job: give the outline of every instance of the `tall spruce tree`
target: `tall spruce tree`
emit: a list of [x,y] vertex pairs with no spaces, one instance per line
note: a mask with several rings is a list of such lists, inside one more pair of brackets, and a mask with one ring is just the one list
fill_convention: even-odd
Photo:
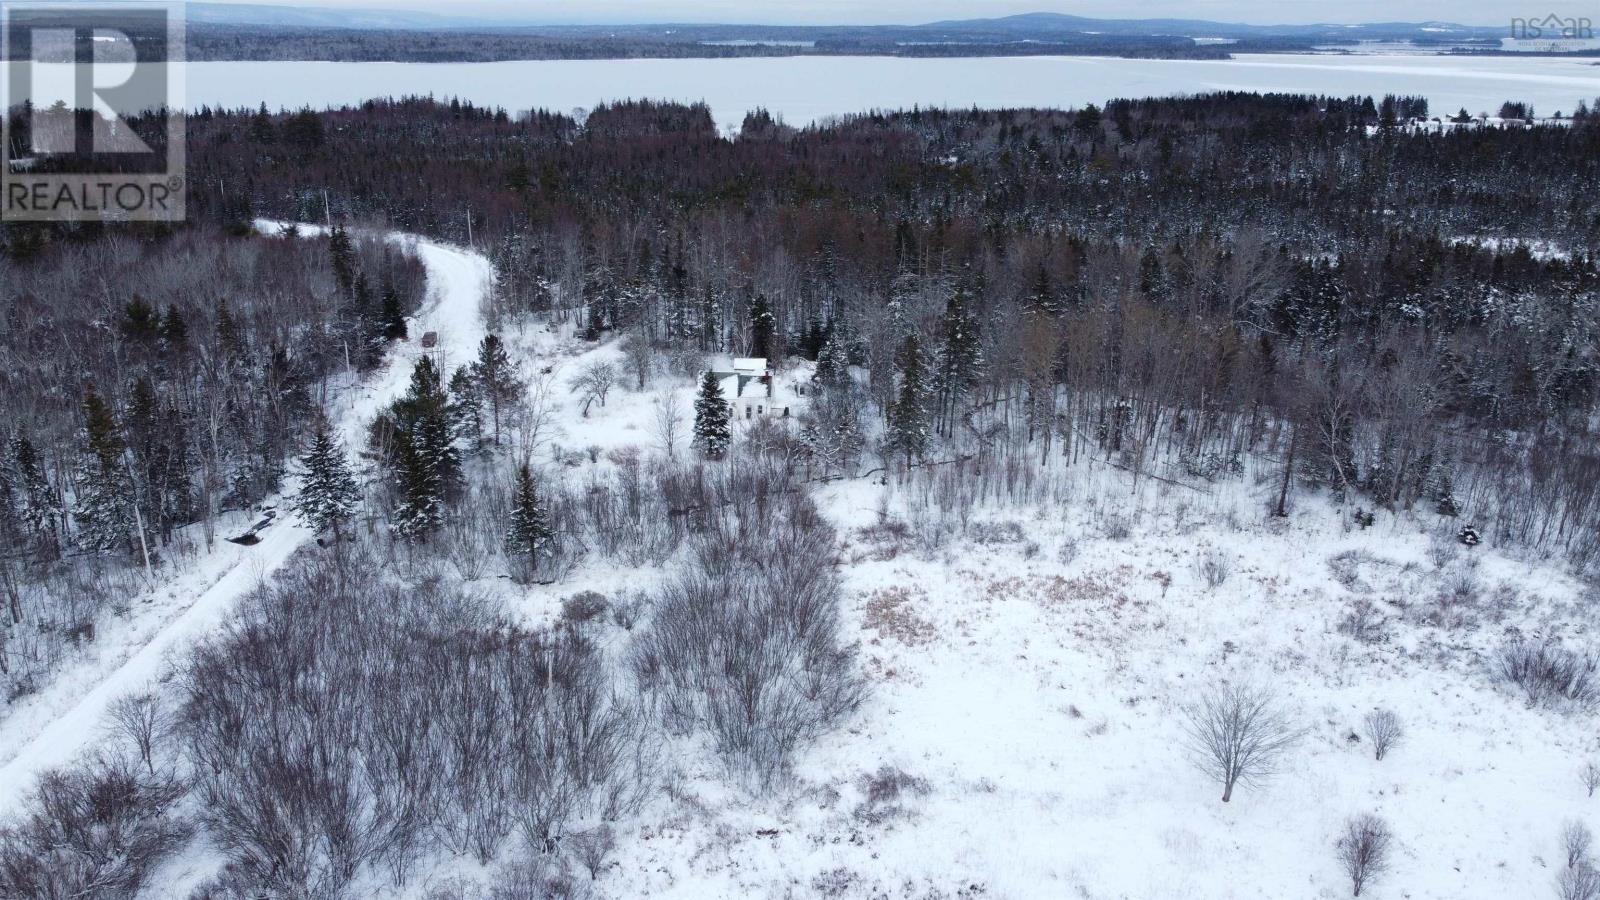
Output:
[[134,487],[124,458],[126,447],[112,410],[91,386],[86,389],[82,406],[85,420],[83,448],[78,469],[73,517],[77,525],[77,540],[81,546],[90,551],[103,552],[120,546],[131,551],[135,537]]
[[708,371],[703,378],[699,394],[695,404],[694,444],[708,459],[719,459],[724,456],[731,442],[731,407],[724,397],[718,379]]
[[361,492],[349,465],[344,449],[323,425],[319,425],[313,436],[310,447],[300,461],[304,471],[301,489],[293,501],[293,508],[302,519],[317,532],[332,530],[336,543],[342,538],[341,525],[355,514],[361,500]]
[[940,354],[937,387],[939,395],[938,412],[939,423],[947,432],[960,402],[978,381],[982,374],[983,362],[979,331],[979,324],[972,292],[964,286],[956,289],[950,296],[941,325],[943,343]]
[[342,225],[335,225],[329,238],[329,250],[336,283],[341,292],[348,296],[352,294],[355,286],[356,264],[354,246],[348,233]]
[[449,392],[451,399],[451,418],[455,432],[459,438],[468,441],[470,448],[479,448],[483,440],[482,415],[483,402],[479,384],[472,376],[469,367],[463,366],[457,368],[449,383]]
[[776,321],[765,294],[758,294],[750,308],[750,318],[751,352],[752,356],[774,359],[776,355]]
[[39,544],[56,545],[57,523],[63,511],[56,492],[50,481],[40,454],[26,436],[18,434],[12,441],[10,449],[11,465],[19,519],[23,528]]
[[423,356],[415,365],[408,393],[390,408],[395,428],[395,479],[400,498],[394,513],[394,524],[399,534],[409,539],[423,539],[443,523],[446,503],[460,480],[460,458],[454,443],[450,404],[441,384],[439,371],[430,357]]
[[903,454],[909,463],[922,456],[927,446],[929,426],[927,404],[926,366],[918,337],[913,333],[907,335],[900,349],[901,378],[897,397],[890,407],[886,445],[891,452]]
[[471,375],[478,388],[481,399],[489,407],[494,444],[499,445],[503,413],[514,406],[523,388],[515,363],[510,358],[501,340],[495,334],[487,334],[481,341],[477,358],[472,364]]
[[408,328],[399,293],[390,276],[385,274],[380,304],[379,321],[382,336],[386,341],[405,340],[408,335]]
[[519,469],[512,499],[511,517],[505,539],[506,553],[525,563],[531,571],[537,571],[540,564],[551,552],[554,534],[549,515],[537,492],[535,481],[527,464],[523,464]]
[[818,352],[812,380],[817,385],[825,391],[842,386],[848,381],[848,349],[844,346],[840,330],[836,328],[828,332]]

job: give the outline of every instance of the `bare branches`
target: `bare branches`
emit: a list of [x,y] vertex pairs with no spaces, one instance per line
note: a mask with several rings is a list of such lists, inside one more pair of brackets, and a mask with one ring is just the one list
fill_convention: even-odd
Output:
[[1362,814],[1348,820],[1343,833],[1336,845],[1337,855],[1351,881],[1354,896],[1359,897],[1372,881],[1387,871],[1393,838],[1390,829],[1384,820],[1374,814]]
[[1209,776],[1223,786],[1222,802],[1230,802],[1236,784],[1254,785],[1273,774],[1281,757],[1299,739],[1300,731],[1289,724],[1278,708],[1276,697],[1266,687],[1249,684],[1222,684],[1208,689],[1198,701],[1185,708],[1184,715],[1190,750],[1197,765]]
[[1585,824],[1578,820],[1569,820],[1564,824],[1562,834],[1562,847],[1567,868],[1572,868],[1587,865],[1593,841],[1593,834]]
[[1379,761],[1383,760],[1390,750],[1401,742],[1404,731],[1399,719],[1391,710],[1374,710],[1366,715],[1363,723],[1367,736],[1373,747],[1375,759]]
[[618,379],[618,374],[614,366],[608,363],[596,361],[586,366],[570,380],[569,385],[573,392],[580,396],[583,407],[582,414],[587,417],[591,405],[597,401],[603,408],[609,393],[614,387]]

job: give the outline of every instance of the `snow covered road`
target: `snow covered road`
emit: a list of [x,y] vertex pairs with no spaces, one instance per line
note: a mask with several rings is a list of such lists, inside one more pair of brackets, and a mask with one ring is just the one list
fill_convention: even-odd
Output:
[[[0,821],[14,814],[42,771],[70,763],[98,736],[108,708],[120,697],[150,688],[169,669],[169,662],[224,621],[240,599],[269,578],[314,534],[290,516],[281,497],[266,502],[282,511],[276,523],[262,532],[260,543],[246,548],[221,541],[174,581],[150,592],[174,598],[172,603],[132,603],[128,619],[105,623],[104,637],[59,673],[43,690],[15,706],[0,724]],[[491,282],[492,269],[487,259],[477,253],[403,234],[388,238],[413,250],[426,267],[430,293],[411,323],[411,339],[392,348],[382,368],[357,382],[346,384],[334,393],[327,410],[348,450],[363,445],[367,423],[380,409],[405,392],[415,359],[425,352],[437,356],[443,368],[460,364],[472,355],[484,332],[480,304]],[[265,234],[281,234],[285,224],[262,220],[256,226]],[[420,335],[430,331],[438,333],[437,347],[421,350]],[[298,225],[300,233],[317,233],[319,228]],[[187,603],[181,593],[189,589],[195,592]]]

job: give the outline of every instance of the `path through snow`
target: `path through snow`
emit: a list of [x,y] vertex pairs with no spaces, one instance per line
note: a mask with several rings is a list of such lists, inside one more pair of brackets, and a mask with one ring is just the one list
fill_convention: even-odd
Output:
[[[98,647],[60,673],[45,690],[17,706],[0,725],[0,820],[11,817],[43,771],[72,762],[100,732],[107,710],[120,697],[146,688],[161,677],[169,660],[222,623],[238,601],[275,572],[314,534],[290,515],[282,496],[266,502],[281,510],[277,523],[261,532],[259,544],[244,548],[224,541],[203,556],[177,581],[177,590],[194,589],[193,601],[162,605],[135,604],[131,617],[156,619],[112,624],[103,640],[116,646],[109,650]],[[471,357],[484,332],[480,303],[491,281],[492,266],[478,253],[398,233],[389,239],[413,250],[426,267],[430,294],[411,323],[411,340],[392,347],[383,368],[335,393],[327,410],[348,450],[363,446],[367,423],[380,409],[405,392],[424,332],[437,332],[439,344],[431,350],[445,372]],[[261,219],[257,228],[267,234],[280,234],[286,225]],[[298,226],[302,235],[322,232],[316,227]],[[170,583],[156,592],[174,593]]]

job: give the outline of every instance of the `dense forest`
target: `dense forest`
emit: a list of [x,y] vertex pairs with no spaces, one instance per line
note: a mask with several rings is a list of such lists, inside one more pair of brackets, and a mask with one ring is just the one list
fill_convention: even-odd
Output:
[[[1048,502],[1047,479],[1090,465],[1199,491],[1257,476],[1264,518],[1292,517],[1305,496],[1330,497],[1361,528],[1381,514],[1415,511],[1449,519],[1465,545],[1482,541],[1592,575],[1600,559],[1600,464],[1593,433],[1600,373],[1600,120],[1583,107],[1558,124],[1430,127],[1425,100],[1221,94],[1068,110],[904,110],[795,129],[757,109],[736,137],[720,135],[707,108],[642,102],[601,106],[582,121],[425,99],[378,100],[339,111],[202,110],[188,121],[191,222],[178,228],[0,225],[0,428],[0,577],[7,596],[0,673],[8,704],[27,698],[151,567],[210,543],[215,529],[296,482],[295,511],[329,537],[174,670],[170,690],[119,705],[117,733],[136,750],[48,776],[25,819],[0,835],[0,889],[36,896],[124,896],[198,829],[228,860],[200,897],[343,897],[360,878],[403,884],[430,854],[457,853],[487,865],[509,846],[529,847],[528,882],[494,897],[584,896],[582,884],[539,868],[559,854],[603,868],[614,822],[656,790],[660,733],[701,741],[754,791],[782,781],[799,750],[844,723],[868,695],[853,648],[839,635],[834,530],[811,502],[810,485],[872,474],[956,518],[982,500]],[[755,355],[810,372],[799,422],[733,431],[716,380],[707,376],[692,414],[660,409],[661,453],[585,454],[550,445],[549,379],[508,355],[501,337],[536,321],[592,345],[616,341],[630,370],[589,365],[566,386],[598,410],[618,383],[703,374],[710,354]],[[417,358],[405,393],[363,426],[365,445],[341,448],[321,420],[322,401],[402,344],[425,289],[419,260],[369,235],[390,228],[480,249],[495,265],[475,359]],[[556,626],[531,629],[471,585],[492,571],[521,586],[557,584],[583,556],[625,567],[674,565],[662,584],[627,595],[566,597]],[[251,234],[256,217],[331,225],[329,234],[280,241]],[[357,483],[346,449],[381,477]]]
[[[948,452],[981,454],[1019,439],[1041,455],[1112,454],[1137,471],[1155,459],[1228,460],[1259,452],[1276,454],[1296,479],[1378,507],[1469,506],[1491,518],[1496,541],[1589,559],[1595,549],[1589,432],[1595,398],[1594,244],[1600,231],[1600,122],[1581,107],[1562,125],[1419,129],[1423,100],[1227,95],[1119,102],[1075,111],[907,111],[796,131],[756,110],[733,141],[718,135],[706,108],[635,103],[596,109],[583,124],[551,113],[514,120],[501,111],[427,101],[376,102],[317,118],[208,111],[191,124],[196,183],[224,185],[276,217],[318,218],[327,184],[338,216],[383,218],[403,228],[465,241],[469,224],[498,267],[497,311],[578,317],[590,337],[630,332],[657,346],[844,359],[869,373],[865,396],[843,400],[842,425],[867,416],[892,425],[909,365],[919,371],[911,462],[941,443]],[[217,195],[197,199],[207,218],[236,219],[247,212]]]

